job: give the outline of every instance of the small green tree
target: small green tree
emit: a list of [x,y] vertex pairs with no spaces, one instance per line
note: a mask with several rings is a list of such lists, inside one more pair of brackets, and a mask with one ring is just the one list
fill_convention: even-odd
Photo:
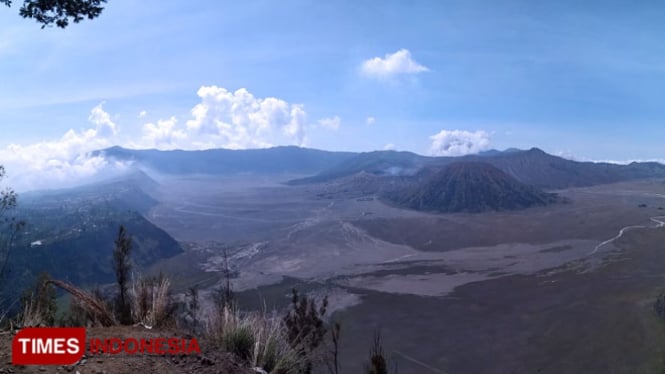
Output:
[[305,295],[299,295],[298,291],[294,288],[292,291],[292,299],[291,308],[288,313],[284,316],[284,323],[287,329],[287,335],[289,343],[292,347],[301,353],[306,363],[304,372],[308,374],[312,372],[313,365],[312,360],[315,351],[323,341],[327,330],[324,319],[328,304],[327,295],[318,306],[314,298],[309,298]]
[[129,273],[131,269],[130,256],[132,245],[132,240],[125,228],[124,225],[120,225],[117,237],[115,241],[115,248],[113,254],[113,268],[115,273],[119,291],[116,304],[116,310],[120,323],[126,325],[131,323],[131,310],[128,298],[128,289]]

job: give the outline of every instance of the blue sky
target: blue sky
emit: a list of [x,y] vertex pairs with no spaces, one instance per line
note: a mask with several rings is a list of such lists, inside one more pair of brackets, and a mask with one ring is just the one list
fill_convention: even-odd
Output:
[[117,144],[134,147],[181,148],[231,147],[236,148],[291,144],[334,150],[367,150],[392,148],[426,154],[460,154],[480,149],[537,146],[551,153],[597,160],[662,159],[665,140],[663,93],[665,85],[665,3],[658,1],[476,1],[207,1],[110,0],[101,18],[61,29],[41,29],[35,22],[19,18],[17,7],[0,10],[0,156],[23,166],[34,162],[38,171],[56,164],[61,169],[83,163],[81,154],[93,147]]

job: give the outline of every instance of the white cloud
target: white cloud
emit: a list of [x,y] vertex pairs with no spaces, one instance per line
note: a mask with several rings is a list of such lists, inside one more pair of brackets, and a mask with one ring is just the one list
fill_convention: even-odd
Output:
[[432,142],[429,153],[435,156],[460,156],[468,154],[474,154],[488,149],[490,142],[490,135],[486,132],[481,130],[473,132],[462,130],[443,130],[436,134],[429,137]]
[[201,100],[191,111],[193,118],[186,123],[186,127],[192,134],[208,137],[207,141],[211,141],[217,146],[234,149],[270,147],[274,144],[289,144],[304,145],[306,138],[305,134],[306,114],[302,105],[290,104],[283,100],[272,97],[264,98],[257,98],[244,88],[231,92],[224,88],[215,86],[202,86],[197,93]]
[[429,71],[429,69],[414,60],[411,56],[410,50],[405,49],[401,49],[396,52],[391,54],[386,54],[384,58],[377,57],[364,61],[361,67],[362,73],[369,77],[380,78],[385,78],[398,75],[411,74],[416,74]]
[[636,159],[620,160],[600,159],[578,158],[573,161],[587,162],[606,163],[623,165],[627,165],[636,162],[638,163],[653,162],[659,163],[665,165],[665,159]]
[[145,110],[141,110],[143,111],[139,112],[138,117],[139,119],[144,118],[147,116],[147,111]]
[[560,151],[556,152],[556,156],[566,159],[574,161],[589,161],[587,160],[582,160],[578,157],[572,152],[568,150],[564,151]]
[[106,175],[119,168],[126,168],[125,164],[110,163],[101,156],[92,157],[90,151],[104,148],[112,145],[111,139],[117,132],[116,126],[111,120],[109,114],[104,111],[101,103],[92,109],[88,119],[95,127],[80,131],[69,130],[60,139],[40,142],[28,145],[11,144],[5,148],[0,150],[0,157],[8,172],[8,184],[18,190],[45,189],[71,186],[80,183],[81,179],[93,177],[101,170],[107,170]]
[[176,129],[177,120],[174,116],[166,120],[158,120],[157,123],[148,123],[143,126],[143,145],[146,147],[160,149],[172,149],[185,147],[184,141],[188,138],[187,134],[182,130]]
[[[26,145],[12,144],[0,150],[0,161],[7,167],[8,175],[7,183],[18,190],[28,190],[66,187],[77,185],[96,177],[107,177],[115,171],[126,169],[129,165],[107,160],[102,156],[92,156],[90,152],[116,145],[133,148],[182,149],[197,149],[222,148],[239,149],[268,147],[274,145],[305,145],[307,140],[306,130],[316,128],[307,124],[307,114],[303,105],[290,103],[274,97],[257,98],[244,88],[233,92],[217,86],[203,86],[197,91],[201,101],[191,109],[192,117],[180,123],[175,117],[144,123],[138,140],[123,141],[119,136],[119,128],[105,109],[103,101],[92,108],[88,117],[90,124],[87,129],[67,131],[61,138]],[[321,125],[333,128],[339,127],[341,120],[337,117],[322,120]],[[147,111],[140,111],[139,117],[147,116]]]
[[395,148],[396,148],[394,144],[390,143],[386,144],[383,148],[383,150],[395,150]]
[[333,117],[320,119],[318,122],[321,126],[330,130],[338,130],[340,126],[341,122],[341,120],[339,116],[335,116]]
[[376,120],[375,117],[371,116],[370,116],[368,117],[367,117],[365,122],[367,125],[371,125],[375,124]]
[[290,138],[296,140],[296,145],[303,146],[306,144],[307,140],[305,133],[305,129],[306,113],[304,110],[302,105],[292,105],[291,113],[289,123],[282,127],[282,132]]
[[117,128],[116,124],[112,121],[110,116],[103,108],[104,101],[94,107],[91,112],[88,118],[90,122],[96,125],[97,135],[101,136],[106,137],[112,136],[117,134]]

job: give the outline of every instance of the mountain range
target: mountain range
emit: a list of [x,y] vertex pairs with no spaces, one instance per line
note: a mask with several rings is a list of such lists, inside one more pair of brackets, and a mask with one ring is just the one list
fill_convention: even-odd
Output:
[[291,146],[262,149],[237,150],[217,149],[191,151],[175,150],[164,151],[156,150],[131,150],[117,146],[93,152],[92,156],[101,156],[114,160],[134,163],[144,169],[156,172],[175,175],[186,174],[232,175],[237,174],[314,174],[334,166],[350,158],[355,157],[355,153],[345,152],[330,152]]
[[204,174],[209,175],[302,175],[302,177],[287,181],[286,185],[326,185],[323,195],[352,197],[374,195],[396,205],[418,210],[449,212],[480,212],[490,210],[518,209],[549,204],[557,201],[553,194],[543,191],[610,183],[646,178],[665,178],[665,165],[653,162],[633,163],[627,165],[574,161],[551,155],[537,148],[527,150],[509,149],[504,151],[492,150],[460,157],[428,157],[409,152],[379,151],[358,153],[348,152],[333,152],[294,147],[278,147],[265,149],[243,150],[214,149],[202,151],[185,151],[133,150],[117,147],[112,147],[94,153],[114,160],[131,163],[137,168],[172,175]]
[[291,181],[292,184],[315,183],[326,182],[363,172],[378,175],[411,175],[427,166],[442,167],[457,161],[476,161],[490,164],[523,183],[541,188],[554,189],[589,186],[643,178],[665,177],[665,165],[653,162],[633,163],[626,165],[603,163],[574,161],[551,155],[537,148],[526,150],[487,151],[480,154],[457,157],[427,157],[407,152],[382,151],[361,153],[313,176]]
[[653,162],[634,162],[626,165],[598,162],[578,162],[549,154],[537,148],[527,150],[509,149],[504,151],[492,150],[473,155],[457,157],[428,157],[409,152],[379,151],[358,153],[350,152],[334,152],[288,146],[263,149],[240,150],[215,149],[199,151],[186,151],[134,150],[118,147],[113,147],[93,152],[94,156],[103,156],[113,160],[133,163],[141,169],[174,175],[193,174],[224,175],[252,174],[256,175],[277,174],[300,174],[304,177],[288,181],[293,185],[329,182],[362,173],[383,177],[413,176],[426,167],[443,167],[456,161],[476,161],[490,164],[522,183],[546,189],[557,189],[586,186],[645,178],[656,178],[665,177],[665,165]]

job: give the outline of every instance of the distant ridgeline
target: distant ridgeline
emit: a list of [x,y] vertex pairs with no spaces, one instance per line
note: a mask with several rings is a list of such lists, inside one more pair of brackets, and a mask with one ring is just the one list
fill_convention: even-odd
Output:
[[588,186],[645,178],[665,178],[665,165],[653,162],[632,163],[627,165],[574,161],[551,155],[537,148],[526,150],[511,149],[504,151],[489,151],[478,154],[458,157],[427,157],[408,152],[380,151],[361,153],[313,176],[291,181],[294,185],[299,184],[331,182],[360,173],[365,173],[377,176],[413,176],[426,167],[442,167],[460,161],[474,161],[490,164],[520,182],[540,188],[553,189]]
[[490,210],[519,209],[558,202],[554,194],[541,191],[594,185],[646,178],[665,178],[665,165],[651,162],[622,165],[606,163],[578,162],[551,155],[537,148],[526,150],[510,149],[503,151],[493,150],[461,157],[425,157],[410,152],[380,151],[362,153],[332,152],[295,147],[278,147],[266,149],[240,150],[215,149],[202,151],[185,151],[131,150],[118,147],[114,147],[94,153],[114,160],[134,163],[137,167],[173,175],[199,174],[216,175],[242,175],[297,174],[310,176],[289,181],[289,185],[319,184],[325,187],[320,195],[328,198],[339,197],[359,197],[371,195],[382,198],[388,203],[413,209],[446,212],[480,212]]
[[490,151],[479,154],[460,157],[426,157],[407,152],[381,151],[359,154],[313,176],[290,181],[290,185],[321,184],[327,186],[325,197],[339,196],[356,197],[371,195],[378,197],[390,204],[416,210],[446,212],[477,212],[520,209],[551,204],[560,201],[555,194],[542,191],[594,185],[646,178],[665,178],[665,165],[653,162],[633,163],[626,165],[573,161],[550,155],[535,147],[526,151],[511,149],[504,151]]
[[12,250],[5,282],[14,286],[1,290],[6,298],[10,292],[20,292],[32,283],[36,275],[44,271],[49,273],[52,277],[79,285],[91,285],[112,282],[115,278],[111,268],[113,248],[119,225],[124,224],[132,236],[134,245],[131,257],[138,270],[161,259],[170,257],[182,252],[180,245],[168,234],[141,216],[156,203],[145,191],[155,187],[155,182],[142,172],[134,172],[123,177],[109,181],[72,189],[21,194],[17,216],[27,221],[27,226]]
[[473,155],[458,157],[428,157],[409,152],[379,151],[361,153],[345,152],[333,152],[289,146],[263,149],[239,150],[215,149],[199,151],[185,151],[133,150],[117,147],[97,151],[92,154],[118,161],[132,162],[139,168],[174,175],[198,174],[221,175],[253,174],[257,175],[278,174],[301,174],[310,176],[288,182],[293,185],[329,182],[362,173],[374,176],[396,177],[413,176],[427,166],[440,167],[459,161],[475,161],[490,164],[520,182],[540,188],[553,189],[587,186],[644,178],[665,177],[665,165],[653,162],[636,162],[626,165],[574,161],[551,155],[537,148],[526,150],[510,149],[503,151],[492,150]]
[[168,151],[150,150],[132,150],[119,147],[114,147],[94,152],[93,156],[103,156],[110,159],[134,163],[140,167],[152,171],[174,175],[193,174],[221,175],[250,174],[264,175],[269,174],[314,174],[331,167],[357,154],[347,152],[331,152],[289,146],[264,149],[237,150],[217,149],[194,151],[172,150]]

